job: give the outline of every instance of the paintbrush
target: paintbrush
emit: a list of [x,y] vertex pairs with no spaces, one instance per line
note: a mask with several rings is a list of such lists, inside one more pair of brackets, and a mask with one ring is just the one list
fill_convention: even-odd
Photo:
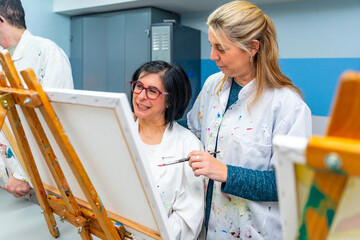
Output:
[[[188,157],[180,159],[179,159],[175,161],[171,162],[158,165],[160,167],[171,165],[184,162],[189,161],[190,158]],[[212,155],[219,153],[221,151],[216,151],[218,152],[208,152]]]

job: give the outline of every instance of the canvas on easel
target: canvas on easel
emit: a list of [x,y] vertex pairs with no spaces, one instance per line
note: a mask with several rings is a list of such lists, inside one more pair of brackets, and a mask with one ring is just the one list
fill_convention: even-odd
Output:
[[358,203],[360,199],[360,73],[348,72],[341,77],[338,93],[333,108],[326,136],[322,137],[313,136],[309,139],[285,136],[274,136],[274,152],[278,160],[276,168],[277,173],[279,201],[284,239],[335,240],[354,240],[360,238],[360,208]]
[[[50,231],[56,237],[56,224],[51,213],[59,214],[61,218],[77,226],[82,239],[89,239],[92,234],[104,239],[119,239],[125,236],[119,236],[119,230],[114,227],[114,220],[124,225],[126,231],[141,239],[172,239],[166,214],[149,171],[148,163],[138,147],[140,141],[126,95],[122,94],[73,90],[60,90],[50,89],[43,91],[32,70],[27,70],[20,72],[29,90],[24,90],[8,53],[3,51],[0,60],[10,85],[9,87],[5,81],[1,82],[0,92],[6,95],[7,101],[12,99],[15,103],[6,109],[2,108],[8,118],[26,166],[25,166],[36,192]],[[57,195],[54,197],[45,195],[45,189]],[[19,136],[19,127],[24,130]]]

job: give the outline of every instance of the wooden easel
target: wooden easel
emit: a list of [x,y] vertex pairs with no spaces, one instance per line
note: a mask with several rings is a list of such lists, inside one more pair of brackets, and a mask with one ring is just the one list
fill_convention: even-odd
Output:
[[[0,73],[0,129],[1,129],[7,116],[25,165],[26,171],[34,187],[35,192],[44,215],[49,230],[53,237],[58,237],[60,234],[53,213],[56,213],[61,216],[61,220],[65,220],[76,226],[82,239],[92,239],[92,234],[104,239],[124,239],[124,229],[115,227],[93,186],[85,170],[68,138],[65,134],[61,124],[56,115],[48,99],[32,69],[28,69],[20,72],[29,90],[25,90],[22,82],[7,50],[0,52],[0,62],[5,73]],[[38,171],[17,110],[16,105],[20,107],[36,140],[49,169],[57,185],[58,191],[54,190],[60,194],[62,200],[61,202],[48,198],[43,184]],[[87,214],[88,210],[80,208],[70,189],[66,179],[57,161],[56,157],[42,126],[35,112],[35,108],[39,109],[62,152],[88,202],[91,213]]]
[[302,214],[302,221],[299,228],[297,239],[321,240],[327,239],[330,228],[348,177],[352,175],[360,175],[360,73],[348,72],[342,76],[340,85],[327,132],[326,137],[318,137],[314,136],[310,138],[306,152],[307,165],[317,169],[310,188],[310,193]]

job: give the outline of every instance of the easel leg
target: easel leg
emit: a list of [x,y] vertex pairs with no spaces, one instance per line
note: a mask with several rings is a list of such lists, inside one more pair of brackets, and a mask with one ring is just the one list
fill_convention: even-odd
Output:
[[[64,132],[62,127],[55,114],[48,99],[34,73],[30,68],[21,72],[24,79],[27,84],[28,89],[36,91],[41,100],[40,100],[43,105],[40,109],[54,137],[57,142],[86,197],[97,219],[105,238],[110,240],[122,239],[112,223],[105,209],[76,153]],[[40,205],[44,212],[44,216],[51,234],[55,237],[59,236],[59,231],[54,218],[52,209],[48,201],[45,190],[38,171],[28,142],[17,111],[15,106],[11,106],[8,110],[8,117],[22,156],[23,156],[26,168],[39,201]],[[35,130],[39,135],[35,134],[37,142],[43,142],[39,145],[42,151],[43,155],[51,155],[49,158],[45,157],[46,163],[52,165],[56,159],[52,151],[47,151],[48,143],[46,136],[42,138],[43,130],[37,127],[41,126],[38,120],[33,117],[36,116],[35,111],[28,109],[29,98],[21,99],[22,96],[16,99],[18,105],[26,107],[22,109],[27,119],[32,130]],[[63,190],[66,196],[71,195],[69,199],[64,197],[67,208],[65,212],[62,212],[62,216],[71,219],[75,219],[75,226],[79,226],[79,233],[82,239],[92,239],[87,220],[82,215],[76,205],[72,203],[72,195],[66,183],[60,185],[66,188],[59,188]],[[8,52],[0,52],[0,62],[3,67],[12,90],[17,89],[24,91],[24,86],[21,80]],[[62,177],[54,172],[60,172],[61,168],[50,168],[52,173],[57,179],[61,181]],[[4,75],[0,73],[0,85],[6,88],[7,84]],[[13,94],[10,90],[4,92]],[[40,106],[33,103],[35,108]],[[24,100],[18,103],[19,99]],[[30,91],[25,94],[31,94]],[[42,141],[46,139],[45,143]]]
[[[43,129],[34,109],[25,107],[21,107],[21,108],[41,151],[47,165],[55,181],[68,210],[70,213],[76,216],[82,216],[80,209],[75,200],[66,179],[58,162],[48,139]],[[88,240],[92,239],[91,235],[88,228],[83,228],[79,233],[82,238]]]
[[107,239],[120,239],[120,236],[112,223],[94,187],[73,147],[68,138],[64,133],[64,130],[53,109],[46,95],[32,70],[27,69],[21,72],[23,78],[29,89],[36,91],[40,97],[43,105],[39,109],[43,116],[47,124],[70,167],[91,207],[95,215],[98,219],[100,225],[104,232]]
[[29,176],[31,180],[40,205],[44,212],[43,213],[50,232],[53,237],[57,237],[60,235],[59,230],[57,225],[52,211],[47,201],[46,194],[45,190],[36,166],[28,143],[26,139],[25,133],[20,120],[19,116],[15,107],[12,107],[8,112],[8,116],[10,124],[12,128],[16,139],[19,144],[20,151],[22,152],[24,160],[28,169]]
[[[60,234],[51,208],[48,202],[45,190],[35,163],[29,144],[26,139],[25,133],[15,106],[13,96],[9,93],[8,93],[0,97],[1,104],[0,109],[0,130],[4,122],[7,113],[8,111],[8,118],[14,134],[21,154],[25,163],[24,166],[28,175],[30,178],[32,183],[40,205],[43,210],[44,216],[49,229],[53,237],[58,237]],[[0,86],[7,88],[9,82],[12,88],[20,89],[24,89],[22,82],[8,52],[7,51],[4,55],[2,51],[0,54],[0,61],[4,71],[6,72],[6,77],[3,72],[0,72]],[[68,200],[68,204],[72,213],[81,216],[81,213],[74,199],[70,198],[70,203]],[[87,228],[80,232],[82,239],[92,239],[91,234]],[[28,112],[34,113],[36,115],[33,109]],[[67,188],[64,188],[64,191],[69,189],[66,182]],[[56,156],[52,152],[51,148],[52,156]],[[11,99],[12,104],[9,103]],[[7,82],[6,78],[7,76],[8,82]],[[26,108],[22,108],[26,111]]]
[[5,121],[5,120],[7,113],[7,109],[3,108],[3,107],[0,103],[0,130],[1,130]]

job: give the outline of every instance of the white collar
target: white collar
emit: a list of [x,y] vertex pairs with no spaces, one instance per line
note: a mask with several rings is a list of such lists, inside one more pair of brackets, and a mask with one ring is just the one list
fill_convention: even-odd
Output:
[[20,40],[16,48],[12,57],[12,60],[15,61],[16,61],[22,58],[24,54],[25,50],[28,45],[30,41],[30,39],[34,36],[29,32],[31,31],[25,30],[22,35]]

